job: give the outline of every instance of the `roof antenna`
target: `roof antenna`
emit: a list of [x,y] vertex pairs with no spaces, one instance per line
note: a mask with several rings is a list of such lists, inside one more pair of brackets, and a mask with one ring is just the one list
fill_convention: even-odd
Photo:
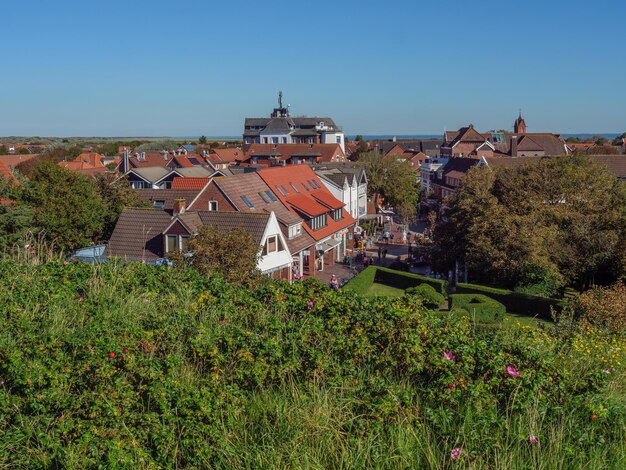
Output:
[[283,108],[282,101],[282,91],[279,91],[278,95],[279,99],[279,108]]

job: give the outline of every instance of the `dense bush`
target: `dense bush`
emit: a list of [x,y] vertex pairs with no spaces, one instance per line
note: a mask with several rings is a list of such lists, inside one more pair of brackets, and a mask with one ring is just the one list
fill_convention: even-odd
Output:
[[405,289],[416,286],[423,283],[430,285],[436,289],[439,293],[444,294],[446,293],[447,282],[442,280],[434,279],[416,274],[403,272],[381,267],[376,267],[376,272],[374,278],[375,282],[388,285],[400,289]]
[[409,288],[405,290],[405,293],[409,295],[415,295],[422,299],[424,305],[431,308],[435,308],[441,305],[445,302],[445,297],[441,294],[440,294],[430,285],[423,283],[418,286]]
[[545,319],[551,319],[553,310],[558,311],[562,308],[562,302],[558,300],[549,298],[535,296],[520,292],[515,292],[505,289],[489,287],[481,285],[465,283],[457,283],[456,292],[460,294],[483,294],[503,304],[508,311],[522,315],[538,316]]
[[[312,279],[290,285],[274,281],[254,290],[195,273],[137,264],[108,263],[100,266],[58,262],[35,267],[0,261],[0,428],[0,466],[9,468],[104,467],[155,468],[189,467],[252,468],[335,468],[354,466],[361,468],[446,468],[451,448],[462,447],[462,459],[471,466],[522,468],[530,462],[561,468],[617,462],[624,457],[623,340],[578,331],[573,337],[559,337],[535,328],[521,327],[477,334],[467,319],[430,313],[413,296],[368,299],[350,292],[334,291]],[[541,439],[541,450],[527,443],[531,434]]]
[[449,295],[451,308],[462,309],[468,312],[470,316],[478,322],[490,323],[495,322],[501,322],[506,312],[505,306],[499,302],[481,294],[453,294]]

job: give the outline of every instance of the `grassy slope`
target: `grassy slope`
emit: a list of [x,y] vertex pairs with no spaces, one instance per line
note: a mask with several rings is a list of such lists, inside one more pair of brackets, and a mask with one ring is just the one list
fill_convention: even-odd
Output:
[[[574,408],[558,417],[537,398],[533,406],[515,407],[517,392],[511,396],[514,403],[471,405],[489,394],[487,387],[474,389],[475,398],[459,389],[451,392],[433,381],[450,372],[436,355],[428,367],[443,367],[418,387],[391,360],[404,334],[412,330],[406,320],[417,321],[429,344],[462,339],[459,322],[446,334],[435,331],[437,320],[404,319],[386,300],[367,300],[317,287],[269,290],[263,305],[240,288],[158,268],[133,265],[31,267],[0,264],[0,310],[3,322],[0,339],[0,467],[111,467],[144,468],[192,466],[230,468],[452,468],[448,453],[452,447],[463,447],[463,468],[624,468],[626,461],[623,425],[607,411],[596,425]],[[614,381],[606,393],[621,399],[624,388]],[[526,442],[530,433],[541,437],[541,450]],[[366,323],[375,317],[358,316],[361,310],[377,315],[379,325]],[[315,301],[312,313],[306,314],[307,299]],[[482,343],[469,342],[467,348],[484,348]],[[512,336],[502,343],[511,345],[518,339]],[[496,388],[503,394],[509,380]],[[431,353],[412,353],[415,359]]]

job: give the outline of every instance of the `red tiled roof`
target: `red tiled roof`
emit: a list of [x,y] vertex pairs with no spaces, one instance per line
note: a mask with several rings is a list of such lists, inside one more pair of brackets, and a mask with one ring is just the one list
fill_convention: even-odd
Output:
[[320,190],[311,191],[311,195],[316,199],[325,205],[333,209],[337,209],[341,208],[345,206],[345,204],[334,197],[331,193]]
[[204,188],[212,179],[208,177],[174,177],[172,181],[171,189],[189,189],[191,190]]
[[[234,163],[238,161],[242,161],[246,158],[241,148],[217,148],[212,150],[211,154],[209,156],[210,159],[212,155],[216,155],[218,159],[216,162],[223,163]],[[210,161],[213,163],[215,157]]]
[[28,155],[20,154],[13,155],[0,155],[0,160],[6,165],[10,167],[15,168],[19,164],[23,162],[28,161],[39,156],[39,154],[26,154]]
[[320,162],[346,162],[346,156],[339,144],[251,144],[245,149],[246,160],[257,154],[279,153],[282,159],[287,159],[293,156],[306,155],[317,153],[320,155],[315,158]]
[[[187,156],[181,155],[176,155],[174,158],[175,163],[180,167],[185,168],[194,167],[195,165],[189,160]],[[196,157],[199,158],[201,157]]]
[[[319,187],[316,191],[327,193],[327,197],[334,198],[328,189],[320,182],[319,178],[308,165],[291,165],[283,167],[276,167],[264,169],[257,173],[262,178],[272,191],[276,197],[288,207],[292,212],[297,213],[290,202],[304,205],[300,198],[293,198],[294,196],[299,195],[312,201],[300,210],[310,210],[314,212],[318,212],[318,206],[323,207],[314,200],[306,190],[303,191],[303,183],[310,188],[312,180]],[[326,217],[326,226],[318,230],[314,230],[307,224],[303,224],[304,228],[310,236],[319,241],[354,224],[355,220],[344,210],[343,218],[336,221],[330,216]],[[284,195],[276,189],[276,186],[287,188]],[[298,188],[298,193],[292,189],[291,183]],[[326,208],[324,208],[324,214],[330,211]]]
[[293,194],[285,199],[286,202],[300,211],[312,217],[318,216],[328,212],[328,208],[320,204],[313,199],[311,197],[299,194]]

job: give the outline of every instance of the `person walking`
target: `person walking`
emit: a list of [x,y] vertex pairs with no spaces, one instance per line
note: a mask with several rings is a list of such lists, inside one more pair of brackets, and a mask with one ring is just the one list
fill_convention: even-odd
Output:
[[378,262],[380,263],[381,258],[382,248],[381,246],[378,246]]
[[338,290],[339,288],[339,283],[336,275],[334,273],[331,277],[330,283],[329,284],[330,288],[334,290]]

